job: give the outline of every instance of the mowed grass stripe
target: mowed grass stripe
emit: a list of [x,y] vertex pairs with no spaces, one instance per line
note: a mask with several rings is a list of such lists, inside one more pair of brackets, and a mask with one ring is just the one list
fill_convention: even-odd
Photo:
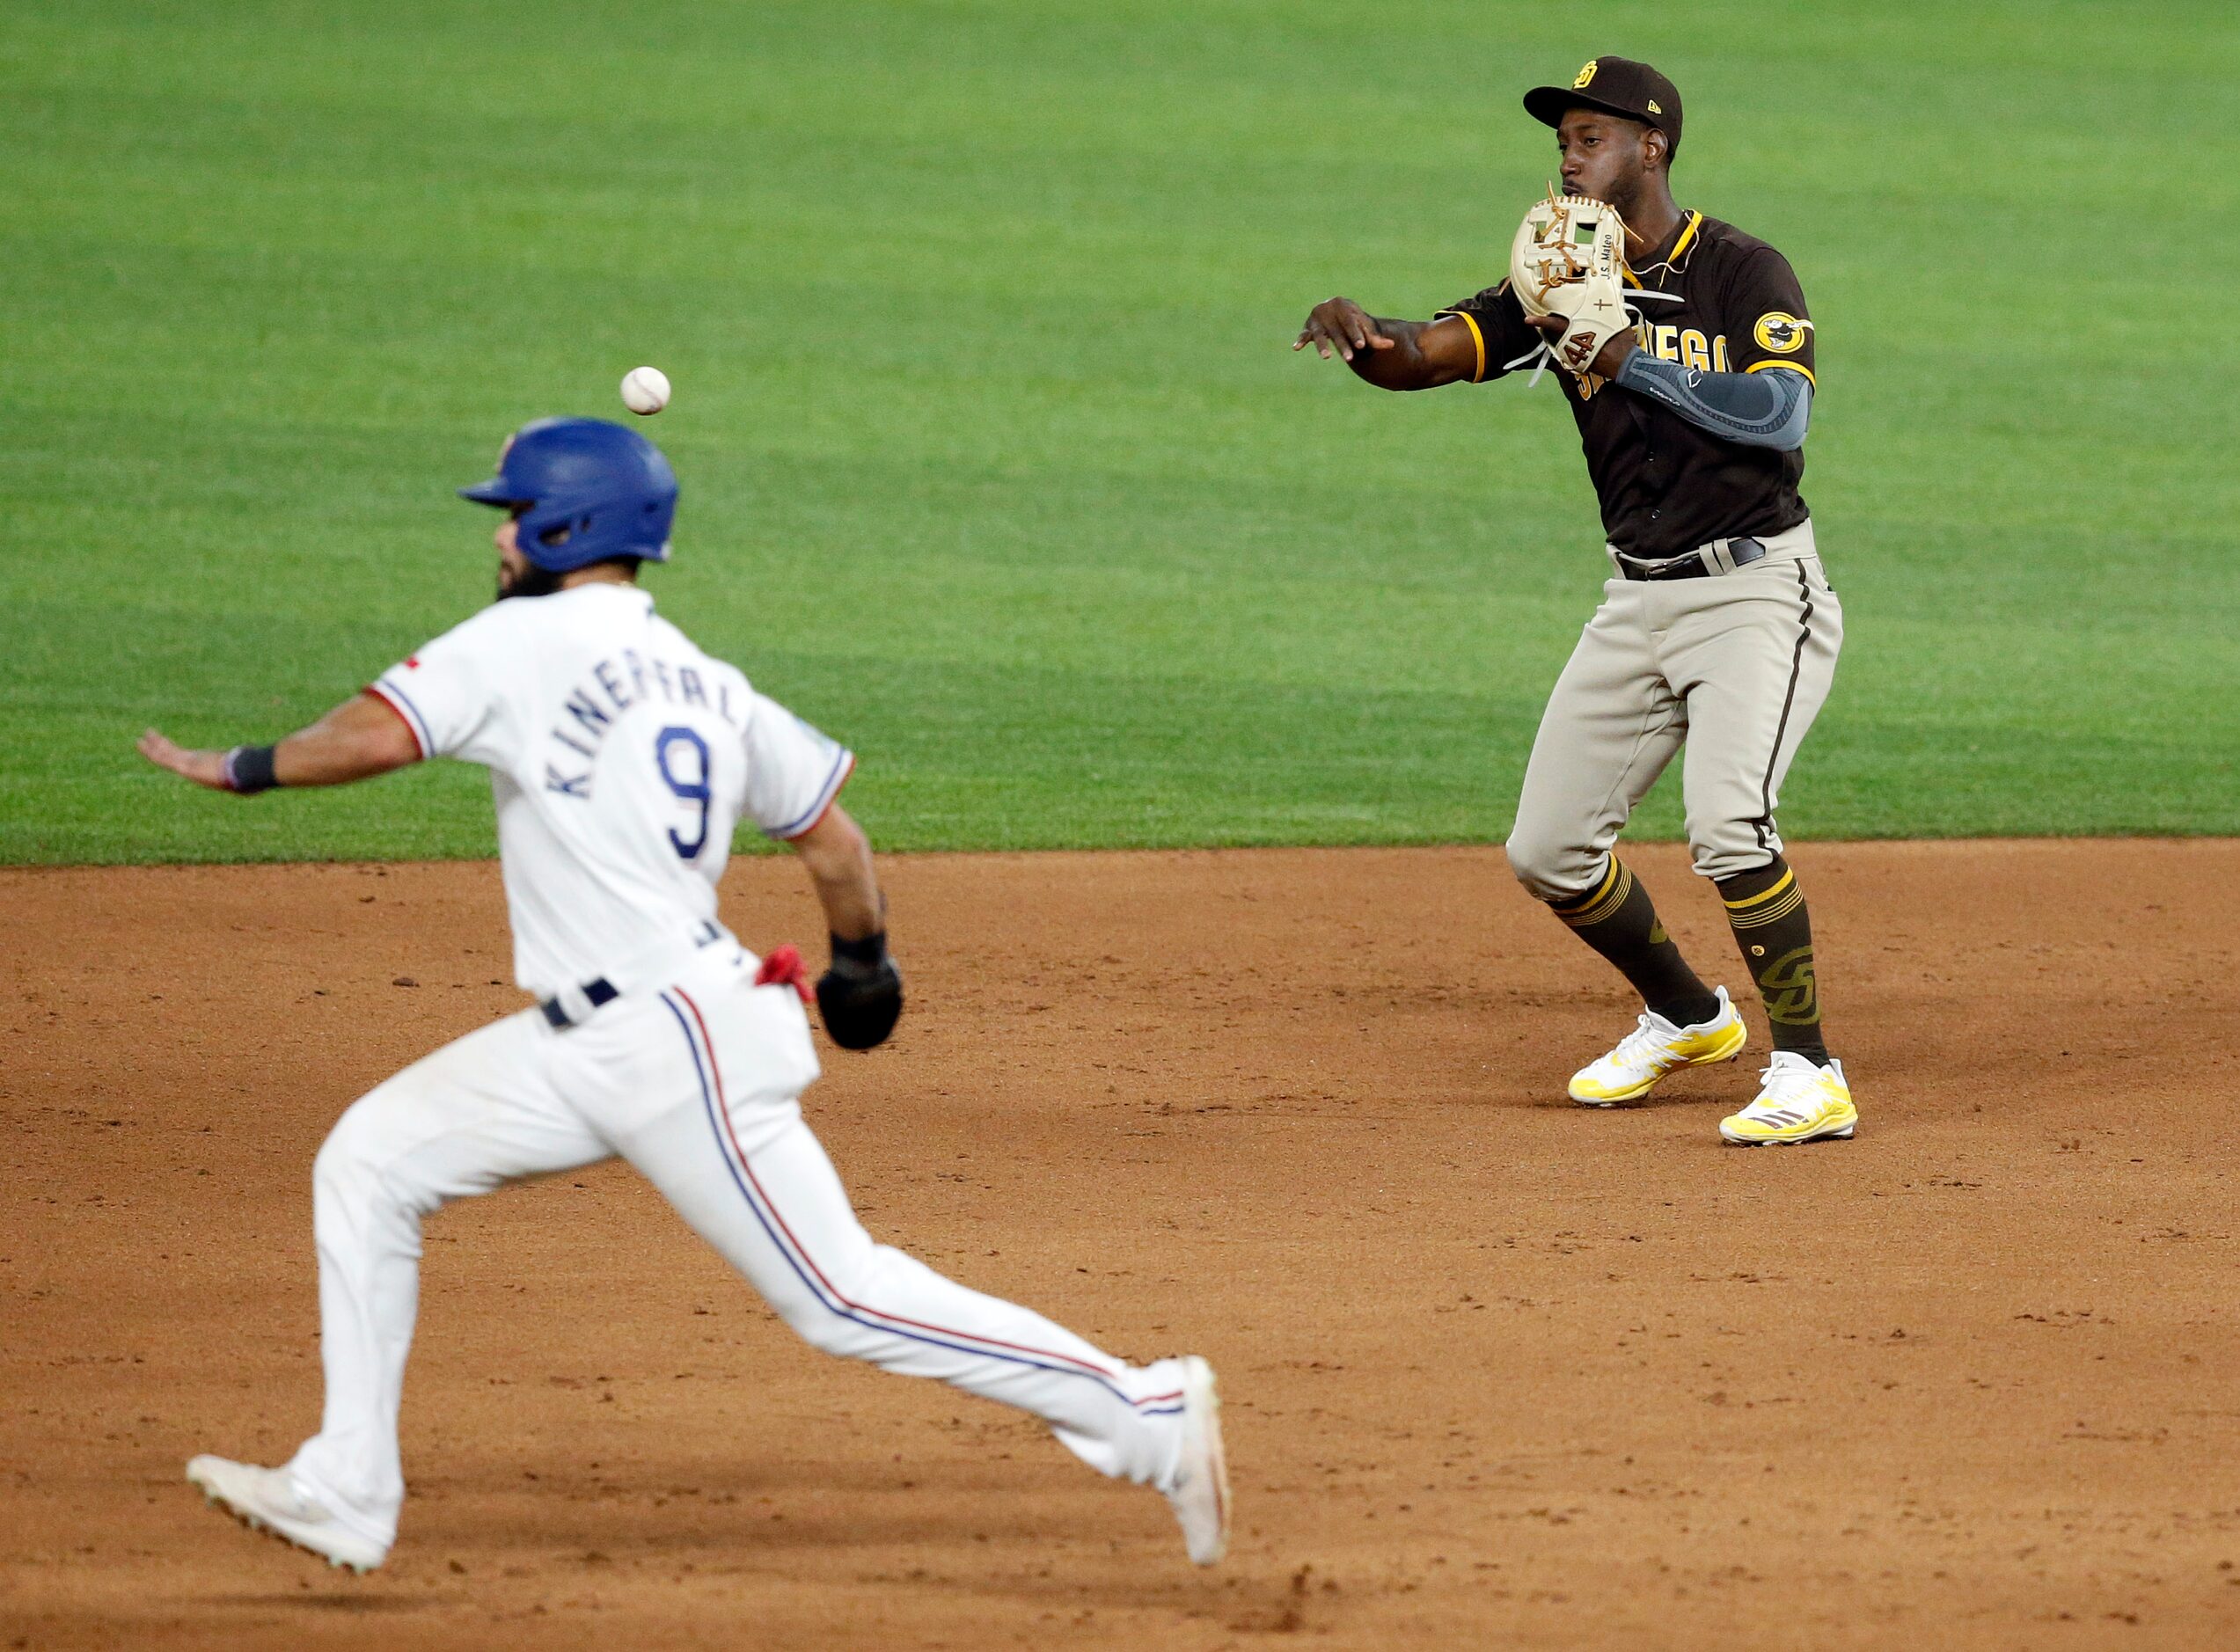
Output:
[[[1570,424],[1548,384],[1387,398],[1285,348],[1307,303],[1335,289],[1415,315],[1497,278],[1510,228],[1553,164],[1515,96],[1602,48],[1651,56],[1689,94],[1680,195],[1789,251],[1819,321],[1822,383],[1806,485],[1850,630],[1836,692],[1783,800],[1792,836],[2236,830],[2236,736],[2230,346],[2172,336],[2107,227],[2171,165],[2153,112],[2187,109],[2186,223],[2157,279],[2181,292],[2233,250],[2236,28],[2226,8],[1882,4],[1605,7],[1592,38],[1519,7],[1266,5],[517,6],[40,4],[0,16],[0,230],[13,395],[0,402],[0,548],[11,576],[0,715],[0,860],[41,861],[487,854],[491,835],[481,777],[443,766],[366,789],[237,802],[191,793],[137,766],[129,737],[151,720],[187,739],[268,738],[310,717],[487,597],[489,523],[447,492],[483,472],[503,430],[543,411],[612,413],[621,370],[652,360],[679,386],[655,433],[685,475],[677,564],[651,576],[666,612],[865,757],[850,802],[897,848],[1475,840],[1503,836],[1541,700],[1597,593],[1599,534]],[[1678,830],[1669,781],[1636,830]],[[535,34],[535,62],[492,44]]]

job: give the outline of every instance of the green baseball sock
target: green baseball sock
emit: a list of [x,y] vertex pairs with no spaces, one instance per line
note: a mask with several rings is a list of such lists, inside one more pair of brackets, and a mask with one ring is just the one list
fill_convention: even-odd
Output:
[[1768,1018],[1775,1049],[1791,1051],[1823,1066],[1830,1058],[1824,1039],[1809,915],[1792,869],[1778,856],[1766,867],[1717,881],[1726,914]]
[[1646,1006],[1677,1026],[1692,1026],[1709,1020],[1719,1013],[1718,998],[1695,973],[1659,922],[1648,892],[1613,854],[1604,878],[1593,892],[1570,902],[1551,903],[1551,910],[1592,947],[1617,969],[1641,995]]

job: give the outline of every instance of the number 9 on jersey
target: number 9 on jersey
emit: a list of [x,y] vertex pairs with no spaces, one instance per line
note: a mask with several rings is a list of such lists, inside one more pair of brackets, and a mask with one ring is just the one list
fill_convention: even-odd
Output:
[[669,840],[681,859],[692,860],[700,853],[707,842],[711,799],[711,756],[707,744],[699,734],[688,727],[673,725],[662,727],[655,740],[655,760],[662,778],[679,801],[696,806],[699,818],[689,840],[672,827],[668,832]]

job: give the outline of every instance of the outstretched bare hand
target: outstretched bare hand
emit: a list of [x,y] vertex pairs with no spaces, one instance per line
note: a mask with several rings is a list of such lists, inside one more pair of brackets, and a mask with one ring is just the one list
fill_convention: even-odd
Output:
[[150,762],[201,786],[217,790],[230,790],[224,776],[224,754],[218,751],[184,749],[150,727],[136,742],[137,749]]
[[1322,359],[1330,359],[1333,346],[1343,359],[1351,362],[1357,349],[1391,349],[1396,342],[1379,330],[1377,321],[1350,298],[1335,296],[1314,306],[1292,347],[1295,351],[1313,344]]

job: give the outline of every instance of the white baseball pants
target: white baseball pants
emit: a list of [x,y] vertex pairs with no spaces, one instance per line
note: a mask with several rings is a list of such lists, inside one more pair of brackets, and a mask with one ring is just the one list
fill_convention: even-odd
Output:
[[1178,1362],[1131,1368],[1035,1312],[960,1286],[865,1232],[828,1158],[801,1115],[798,1095],[819,1073],[802,1002],[791,986],[753,986],[751,957],[726,946],[692,963],[667,990],[626,994],[574,1028],[555,1031],[534,1008],[462,1037],[377,1086],[345,1112],[316,1158],[314,1179],[326,1398],[322,1427],[288,1466],[304,1488],[369,1539],[392,1544],[404,1490],[397,1431],[403,1376],[416,1315],[421,1219],[448,1201],[488,1191],[511,1181],[623,1157],[814,1346],[899,1372],[932,1378],[1043,1416],[1066,1446],[1103,1473],[1168,1488],[1177,1468],[1182,1400]]

